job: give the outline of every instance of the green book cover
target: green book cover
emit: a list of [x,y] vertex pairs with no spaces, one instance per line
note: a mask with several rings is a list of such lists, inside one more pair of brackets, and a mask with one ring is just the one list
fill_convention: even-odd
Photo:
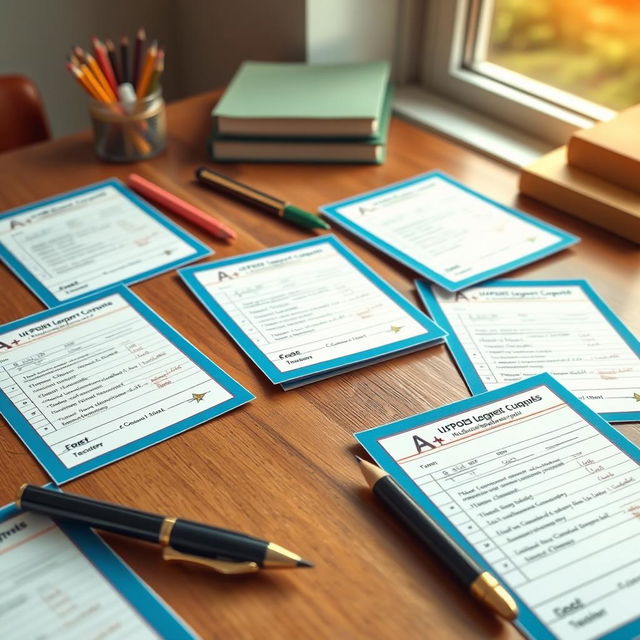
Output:
[[302,138],[298,137],[240,136],[221,133],[214,124],[208,147],[210,155],[213,160],[222,162],[239,161],[266,162],[314,162],[359,163],[383,163],[386,153],[386,143],[391,115],[393,91],[391,87],[387,87],[380,117],[380,126],[377,134],[366,138],[322,137],[312,137]]
[[310,135],[350,137],[359,135],[364,137],[377,131],[378,119],[382,109],[390,71],[388,61],[319,65],[291,63],[244,62],[213,111],[220,131],[240,135],[281,135],[306,136]]

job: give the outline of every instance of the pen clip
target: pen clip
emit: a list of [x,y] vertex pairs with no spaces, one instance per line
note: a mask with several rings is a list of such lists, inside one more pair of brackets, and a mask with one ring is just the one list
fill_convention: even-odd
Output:
[[169,546],[163,547],[162,556],[165,561],[180,561],[205,566],[221,574],[232,575],[254,573],[259,571],[259,567],[257,563],[248,561],[244,562],[237,562],[203,557],[184,553],[177,551]]

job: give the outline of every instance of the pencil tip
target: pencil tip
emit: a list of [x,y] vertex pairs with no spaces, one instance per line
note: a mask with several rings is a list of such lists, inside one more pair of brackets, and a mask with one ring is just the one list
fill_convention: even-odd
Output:
[[355,458],[358,463],[362,463],[364,460],[363,458],[358,455],[355,455]]

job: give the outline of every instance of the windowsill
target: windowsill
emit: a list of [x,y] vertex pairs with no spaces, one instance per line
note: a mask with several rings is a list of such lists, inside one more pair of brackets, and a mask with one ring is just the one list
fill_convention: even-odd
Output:
[[441,96],[431,93],[416,85],[406,85],[396,88],[393,106],[394,113],[411,121],[436,131],[507,164],[519,168],[530,163],[541,155],[551,150],[554,145],[508,126]]

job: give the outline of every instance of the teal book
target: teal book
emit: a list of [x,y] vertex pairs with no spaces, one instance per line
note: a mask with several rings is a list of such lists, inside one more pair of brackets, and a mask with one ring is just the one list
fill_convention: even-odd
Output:
[[219,162],[239,162],[243,161],[262,162],[316,162],[339,163],[366,163],[379,164],[384,161],[386,154],[386,143],[392,108],[392,90],[388,87],[379,119],[380,123],[376,135],[364,138],[324,137],[310,137],[306,138],[294,137],[254,137],[227,135],[220,132],[215,126],[209,141],[209,152],[212,159]]
[[369,138],[380,134],[381,118],[390,71],[389,63],[385,61],[376,62],[314,65],[299,63],[273,63],[248,61],[243,63],[212,113],[217,131],[224,135],[259,137],[286,137]]

